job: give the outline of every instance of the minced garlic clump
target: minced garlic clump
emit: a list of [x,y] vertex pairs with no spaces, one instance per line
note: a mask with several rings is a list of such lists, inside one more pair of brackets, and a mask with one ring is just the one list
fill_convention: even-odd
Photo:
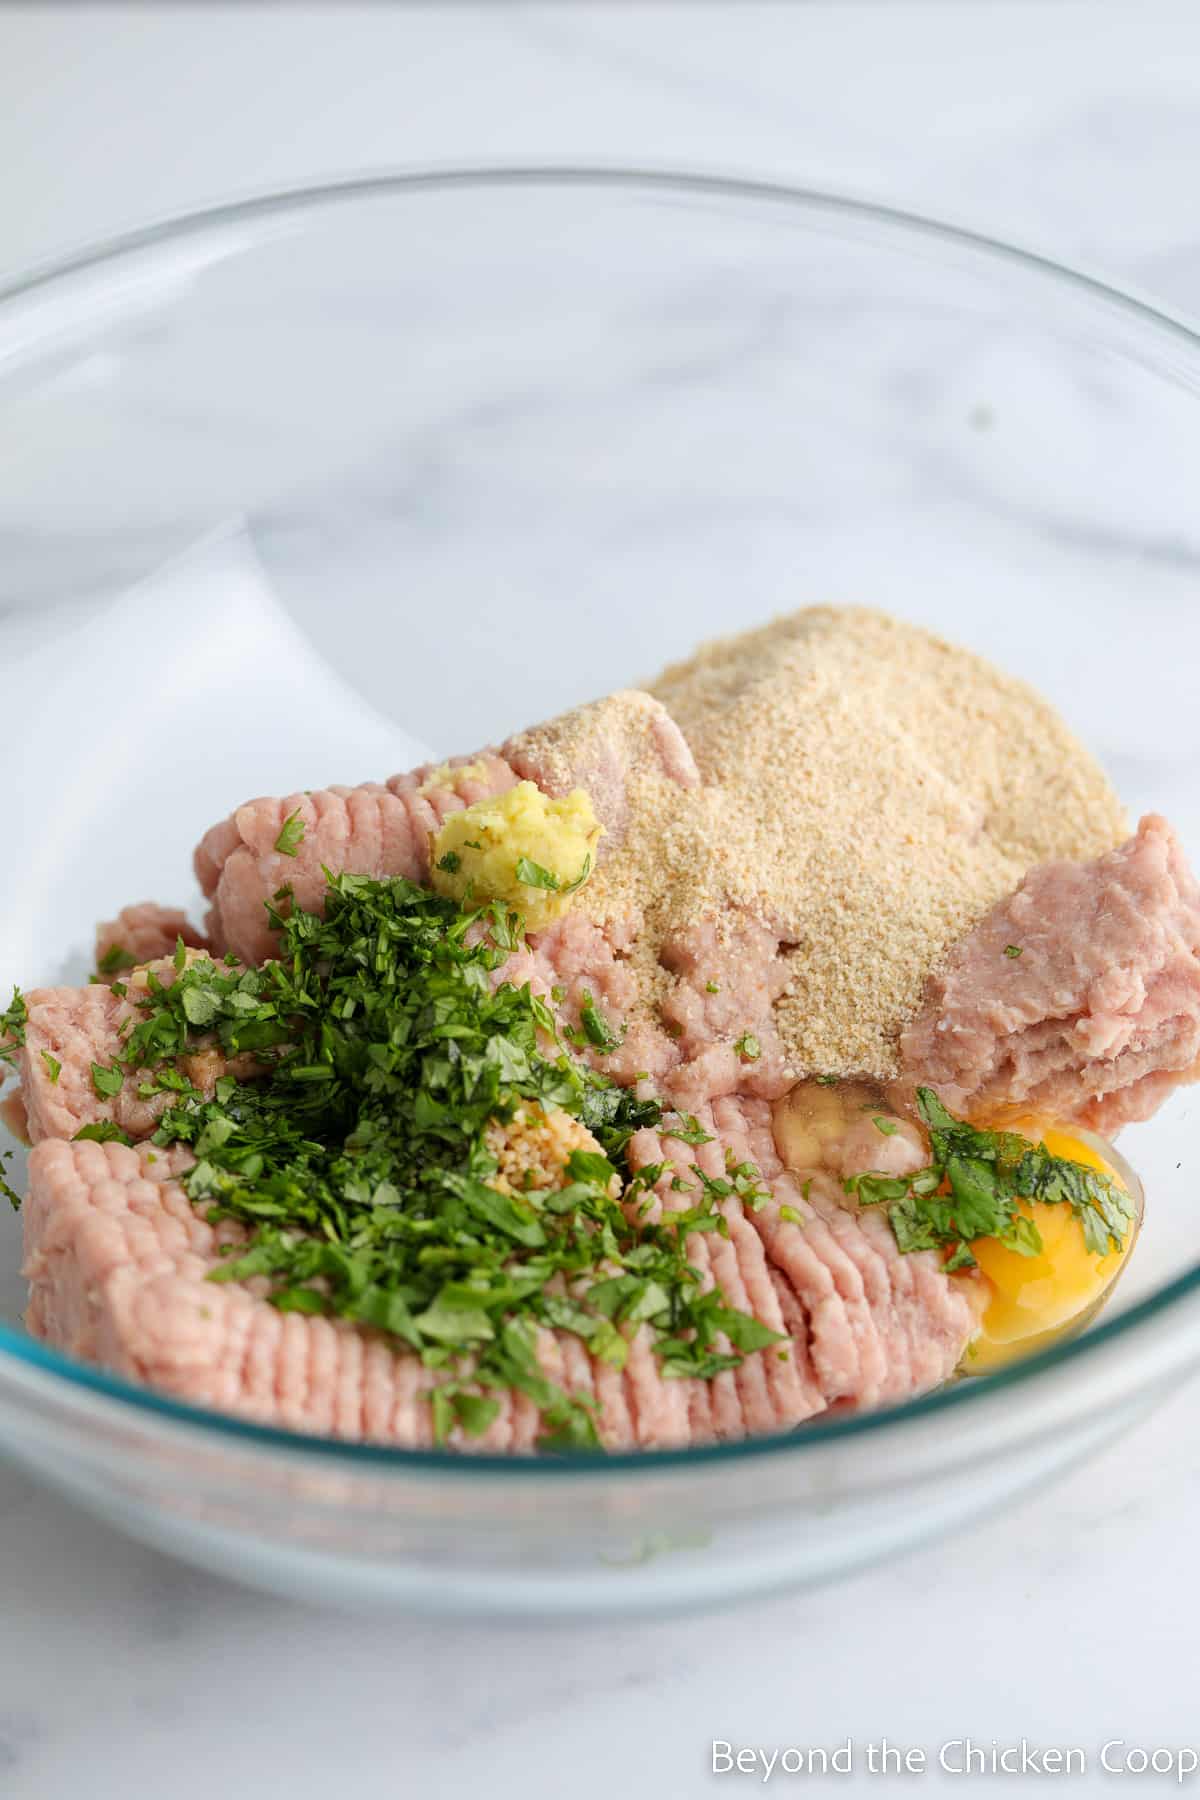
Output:
[[[558,1108],[545,1109],[536,1102],[524,1102],[509,1121],[492,1120],[485,1129],[485,1145],[498,1162],[498,1170],[488,1183],[506,1195],[565,1186],[567,1162],[574,1151],[604,1154],[601,1146],[592,1133],[575,1118]],[[620,1180],[614,1175],[614,1195]]]
[[435,890],[455,900],[496,901],[521,913],[529,930],[538,931],[565,913],[591,874],[601,833],[589,796],[578,788],[559,800],[545,795],[531,781],[522,781],[503,793],[451,814],[431,842],[431,879]]

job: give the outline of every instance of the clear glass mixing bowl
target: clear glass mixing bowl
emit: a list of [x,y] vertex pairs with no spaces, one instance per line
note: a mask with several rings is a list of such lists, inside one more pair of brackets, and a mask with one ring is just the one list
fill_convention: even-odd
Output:
[[[171,224],[30,277],[0,300],[0,577],[5,643],[43,642],[230,516],[244,516],[272,581],[314,643],[365,697],[443,752],[467,747],[651,671],[700,639],[815,600],[872,602],[943,630],[1039,683],[1100,752],[1133,808],[1161,806],[1200,849],[1199,599],[1200,339],[1148,307],[1037,258],[917,219],[828,197],[732,182],[627,173],[522,172],[391,177],[276,198]],[[825,1578],[978,1515],[1121,1432],[1200,1359],[1200,1296],[1190,1102],[1185,1095],[1121,1142],[1148,1190],[1143,1240],[1113,1305],[1084,1337],[1025,1364],[882,1414],[809,1425],[793,1436],[684,1453],[511,1462],[318,1442],[189,1410],[69,1361],[21,1333],[17,1228],[1,1237],[0,1440],[10,1454],[132,1533],[255,1583],[340,1601],[534,1613],[685,1605]],[[137,656],[169,655],[170,619],[160,645],[119,647],[119,710],[137,704]],[[36,744],[5,742],[8,779],[36,781]]]

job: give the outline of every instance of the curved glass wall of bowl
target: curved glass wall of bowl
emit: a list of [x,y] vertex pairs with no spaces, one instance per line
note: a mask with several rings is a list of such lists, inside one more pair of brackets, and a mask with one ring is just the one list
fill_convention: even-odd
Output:
[[[99,608],[232,519],[244,519],[268,584],[323,659],[370,706],[443,755],[650,672],[698,640],[816,600],[877,604],[943,630],[1038,684],[1100,752],[1131,806],[1169,812],[1200,861],[1200,719],[1191,700],[1200,639],[1195,590],[1200,541],[1189,472],[1200,464],[1200,345],[1185,329],[1049,264],[938,227],[815,195],[659,176],[522,174],[395,180],[263,203],[172,228],[23,285],[0,304],[0,598],[6,653],[32,656],[42,682],[43,831],[25,731],[17,819],[37,843],[9,864],[6,939],[25,979],[80,972],[91,920],[142,894],[187,902],[191,843],[232,796],[393,771],[411,756],[383,726],[355,736],[360,700],[288,708],[289,736],[244,728],[262,637],[228,596],[167,596],[118,640],[91,639],[100,725],[65,651]],[[281,1585],[339,1583],[446,1604],[420,1567],[471,1569],[484,1604],[626,1605],[635,1592],[685,1599],[751,1586],[757,1544],[780,1546],[780,1572],[813,1579],[976,1511],[1123,1425],[1200,1355],[1192,1178],[1195,1105],[1184,1095],[1120,1143],[1147,1186],[1147,1228],[1110,1309],[1081,1341],[1009,1376],[963,1384],[892,1419],[834,1420],[778,1445],[727,1446],[680,1462],[494,1469],[326,1445],[317,1451],[179,1415],[37,1353],[19,1333],[20,1283],[4,1275],[0,1415],[8,1446],[141,1533],[236,1559]],[[119,740],[162,745],[195,776],[196,804],[171,806]],[[109,839],[132,810],[150,820],[96,882],[92,829]],[[535,1574],[531,1519],[572,1577],[553,1601]],[[62,775],[57,739],[113,755],[109,774]],[[345,1514],[294,1499],[311,1466],[338,1479]],[[53,894],[75,909],[52,945],[38,924]],[[681,1515],[708,1543],[670,1542]],[[203,1519],[186,1513],[202,1465]],[[186,698],[189,731],[168,728]]]
[[121,1529],[222,1575],[289,1596],[361,1607],[542,1617],[679,1610],[819,1583],[990,1514],[1128,1431],[1178,1381],[1181,1369],[1200,1352],[1200,1299],[1195,1292],[1146,1319],[1135,1360],[1118,1338],[1074,1354],[1073,1381],[1056,1380],[1052,1367],[960,1385],[944,1398],[750,1447],[556,1464],[413,1455],[314,1444],[247,1427],[221,1430],[167,1402],[134,1408],[106,1397],[103,1376],[69,1384],[31,1359],[0,1358],[0,1431],[10,1455]]
[[[428,759],[428,748],[377,713],[321,659],[273,594],[245,531],[234,521],[114,600],[102,601],[50,626],[40,609],[0,619],[0,655],[6,674],[5,724],[29,777],[12,785],[4,802],[7,879],[0,891],[0,993],[15,985],[85,984],[92,969],[94,925],[134,901],[168,892],[198,921],[205,907],[190,865],[201,819],[218,818],[256,791],[285,792],[326,784],[335,770],[351,783]],[[0,1214],[0,1318],[18,1320],[24,1300],[18,1221],[5,1206]],[[20,1192],[24,1176],[23,1159],[8,1171]]]
[[[271,573],[319,645],[385,709],[419,634],[425,679],[410,726],[441,749],[454,746],[445,694],[489,737],[522,715],[594,691],[655,667],[696,640],[819,595],[877,598],[952,632],[969,616],[979,648],[1035,670],[1084,723],[1101,719],[1121,748],[1122,695],[1106,667],[1095,695],[1079,696],[1078,668],[1091,658],[1069,623],[1083,599],[1108,640],[1129,632],[1129,566],[1140,569],[1141,624],[1168,621],[1199,549],[1185,491],[1197,432],[1188,359],[1166,342],[1147,358],[1136,316],[1031,264],[823,200],[755,200],[735,186],[579,180],[416,185],[223,221],[206,237],[154,246],[59,283],[44,326],[36,290],[3,337],[5,602],[25,605],[128,582],[233,514],[247,513]],[[341,607],[370,630],[377,655],[362,657]]]

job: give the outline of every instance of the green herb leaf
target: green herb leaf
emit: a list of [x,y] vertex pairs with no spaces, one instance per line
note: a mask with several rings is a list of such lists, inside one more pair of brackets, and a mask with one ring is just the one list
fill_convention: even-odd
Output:
[[272,1304],[281,1312],[294,1312],[312,1315],[322,1315],[329,1311],[329,1303],[325,1296],[316,1289],[302,1286],[277,1290],[271,1297]]
[[62,1066],[61,1062],[46,1050],[42,1050],[40,1054],[45,1067],[49,1080],[53,1085],[57,1085],[61,1072]]
[[91,1064],[91,1074],[94,1091],[101,1098],[112,1098],[120,1092],[124,1083],[124,1071],[118,1066],[106,1067],[94,1061]]
[[449,1386],[445,1385],[434,1389],[431,1396],[434,1442],[440,1445],[445,1443],[455,1422],[455,1418]]
[[[633,1133],[662,1123],[659,1104],[589,1069],[557,1038],[554,1013],[531,989],[494,981],[507,955],[525,941],[519,916],[501,907],[464,908],[407,881],[328,873],[323,914],[309,913],[282,889],[269,910],[279,954],[258,968],[186,954],[168,986],[151,972],[122,1046],[122,1068],[96,1065],[93,1080],[118,1092],[125,1069],[144,1071],[139,1088],[169,1097],[152,1141],[189,1146],[197,1161],[180,1179],[208,1220],[239,1222],[247,1242],[210,1273],[215,1282],[261,1280],[279,1309],[345,1318],[382,1333],[438,1373],[431,1400],[439,1433],[485,1431],[496,1412],[495,1392],[516,1388],[538,1406],[547,1447],[576,1449],[597,1444],[594,1405],[571,1397],[545,1375],[536,1352],[538,1330],[548,1326],[573,1331],[610,1367],[623,1367],[633,1328],[648,1327],[666,1375],[712,1374],[740,1361],[739,1343],[758,1347],[765,1326],[727,1304],[688,1257],[688,1242],[700,1233],[729,1233],[716,1197],[758,1207],[767,1193],[751,1163],[701,1183],[696,1206],[651,1219],[644,1203],[667,1166],[632,1172],[624,1156]],[[575,1150],[551,1177],[532,1159],[524,1192],[499,1178],[496,1134],[512,1134],[505,1169],[521,1143],[519,1120],[532,1109],[563,1110],[589,1129],[603,1151]],[[227,1057],[250,1053],[262,1072],[251,1080],[223,1074],[207,1099],[179,1068],[180,1059],[213,1044]],[[594,1051],[614,1047],[621,1039],[586,994],[580,1004],[582,1040]],[[676,1135],[699,1142],[709,1137],[685,1114]],[[95,1126],[81,1135],[127,1142],[115,1126]]]
[[305,837],[305,827],[298,808],[285,818],[274,845],[275,852],[294,858],[298,853],[299,848]]
[[786,1341],[786,1334],[776,1332],[748,1314],[725,1307],[716,1307],[712,1312],[711,1316],[718,1329],[722,1330],[734,1347],[747,1353],[759,1351],[774,1343]]
[[499,1414],[499,1402],[493,1398],[461,1391],[452,1397],[452,1403],[457,1420],[468,1437],[477,1437],[483,1435]]
[[11,1004],[0,1016],[0,1062],[15,1063],[17,1050],[25,1045],[25,1029],[27,1022],[27,1010],[25,1001],[19,989],[14,986]]
[[661,1135],[665,1138],[673,1138],[692,1146],[699,1146],[715,1140],[699,1123],[695,1116],[687,1113],[678,1113],[676,1117],[679,1123],[662,1129]]
[[624,1027],[619,1035],[613,1032],[607,1021],[597,1006],[590,992],[583,994],[580,1010],[581,1025],[586,1042],[603,1053],[609,1053],[619,1048],[624,1040],[625,1032]]
[[560,881],[556,875],[528,857],[523,855],[518,858],[516,866],[516,879],[523,886],[557,892],[560,887]]
[[1029,1257],[1039,1254],[1043,1244],[1035,1223],[1020,1207],[1021,1200],[1070,1205],[1081,1225],[1087,1250],[1099,1256],[1121,1248],[1135,1219],[1133,1204],[1121,1186],[1103,1172],[1053,1155],[1044,1144],[1035,1144],[1013,1132],[982,1130],[952,1116],[931,1088],[917,1089],[918,1112],[930,1131],[931,1165],[904,1180],[866,1174],[844,1183],[864,1204],[885,1203],[895,1238],[902,1251],[949,1249],[948,1271],[975,1266],[970,1244],[991,1237],[1018,1255]]
[[910,1184],[907,1180],[871,1172],[865,1172],[848,1178],[843,1183],[844,1191],[854,1196],[861,1204],[870,1205],[900,1201],[908,1196]]
[[463,1180],[462,1196],[471,1214],[497,1232],[528,1248],[539,1249],[547,1243],[546,1230],[528,1204],[475,1180]]
[[114,1142],[132,1147],[133,1139],[112,1121],[103,1120],[87,1124],[79,1129],[73,1136],[71,1141],[76,1142],[92,1141],[101,1143]]
[[181,995],[181,1004],[185,1020],[191,1027],[202,1028],[211,1024],[217,1017],[221,1009],[221,995],[213,990],[195,986],[186,986]]
[[97,962],[97,972],[103,976],[113,975],[137,967],[137,959],[121,945],[114,943]]
[[12,1153],[8,1151],[0,1152],[0,1194],[8,1200],[13,1212],[20,1212],[22,1204],[22,1197],[12,1186],[8,1181],[3,1172],[3,1165],[11,1160]]
[[560,890],[565,895],[573,894],[581,888],[589,878],[592,868],[592,856],[588,853],[578,874],[571,882]]

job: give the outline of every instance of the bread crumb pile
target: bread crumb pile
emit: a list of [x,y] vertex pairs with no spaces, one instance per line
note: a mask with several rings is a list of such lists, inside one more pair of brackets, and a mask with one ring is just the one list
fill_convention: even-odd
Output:
[[1035,864],[1052,858],[1087,859],[1110,849],[1128,834],[1126,815],[1100,767],[1032,688],[919,628],[870,610],[818,607],[701,648],[690,660],[668,668],[650,688],[683,730],[700,771],[701,786],[688,791],[651,766],[636,769],[628,787],[625,832],[580,898],[581,909],[598,920],[634,916],[641,931],[634,959],[648,1007],[662,996],[661,946],[708,919],[728,935],[748,913],[785,940],[789,980],[775,1014],[788,1061],[797,1076],[816,1071],[889,1077],[896,1072],[898,1032],[918,1007],[925,980],[947,950]]

